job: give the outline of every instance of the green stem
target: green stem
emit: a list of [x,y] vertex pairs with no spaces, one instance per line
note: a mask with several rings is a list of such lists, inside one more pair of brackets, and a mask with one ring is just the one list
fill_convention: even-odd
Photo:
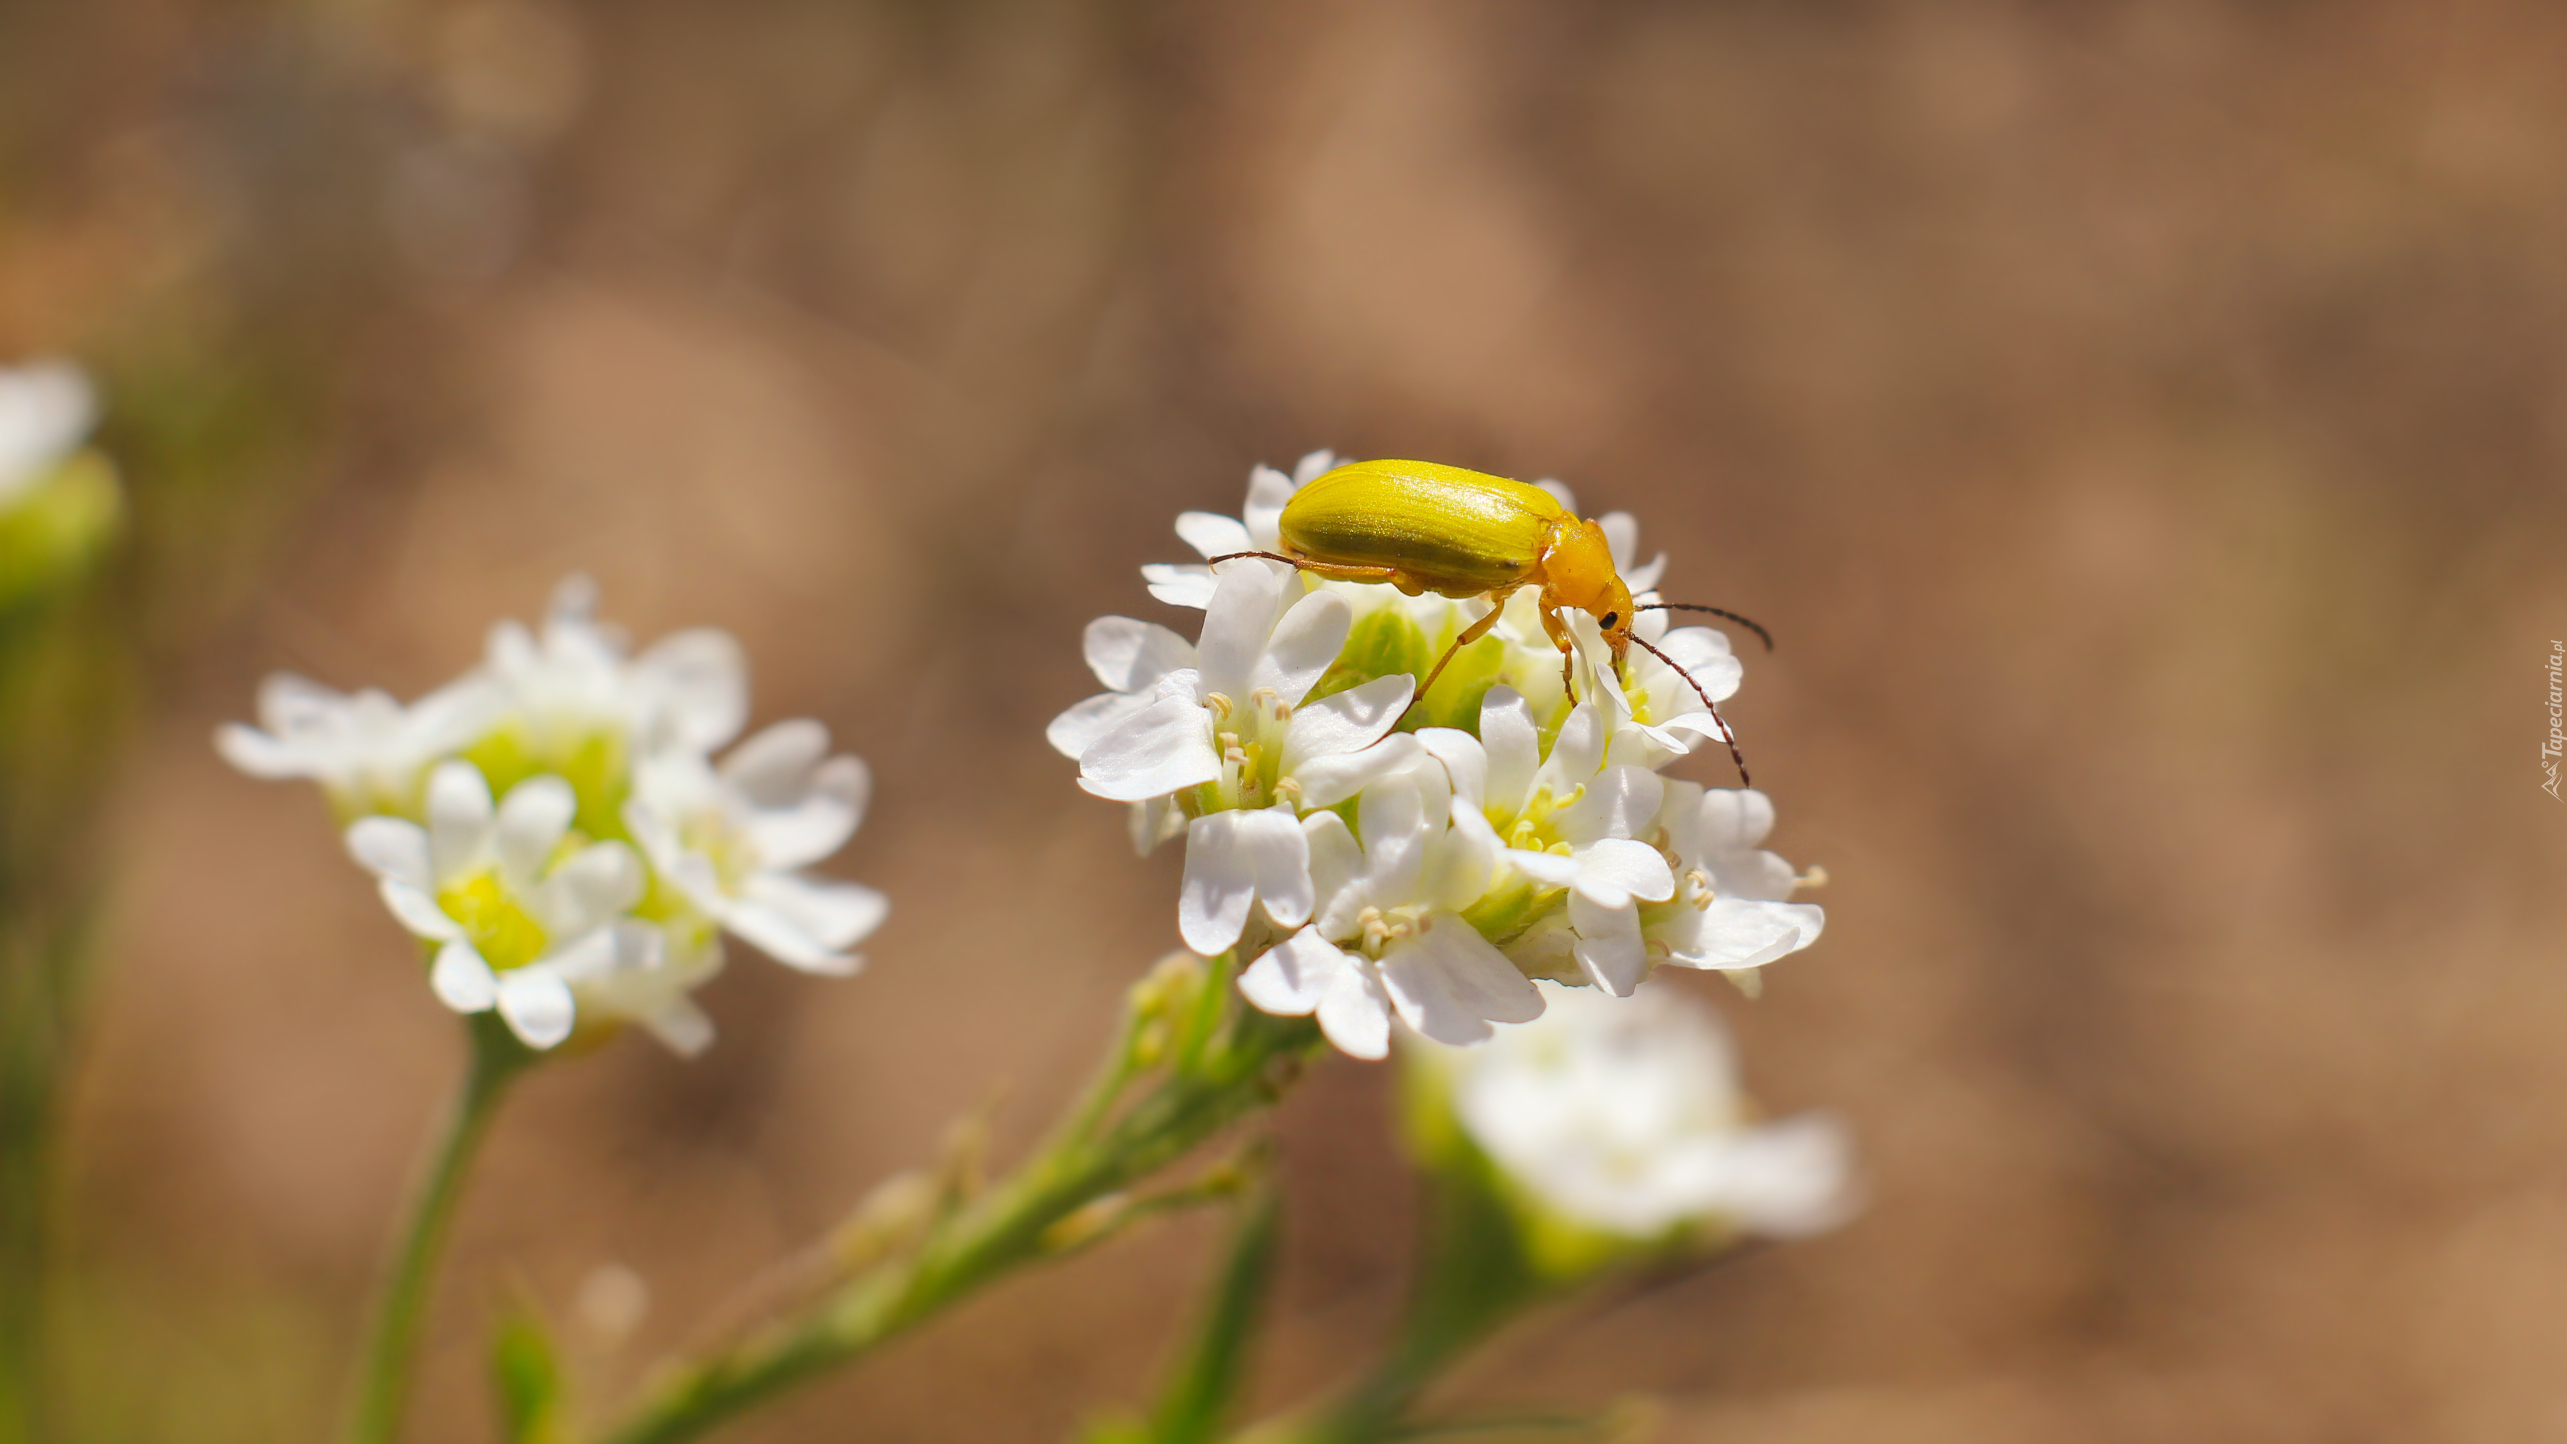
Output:
[[[605,1444],[668,1444],[696,1437],[798,1383],[846,1365],[1017,1267],[1066,1254],[1113,1231],[1133,1210],[1115,1211],[1112,1204],[1125,1189],[1172,1163],[1227,1125],[1275,1100],[1285,1079],[1274,1066],[1316,1047],[1317,1029],[1305,1019],[1277,1019],[1234,1005],[1226,960],[1209,968],[1193,998],[1159,1011],[1165,1034],[1127,1027],[1099,1078],[1042,1148],[995,1189],[932,1224],[915,1248],[849,1282],[818,1307],[677,1368],[603,1437]],[[1148,1068],[1163,1068],[1146,1090],[1116,1111],[1134,1078]]]
[[1396,1342],[1380,1363],[1332,1405],[1314,1415],[1262,1425],[1243,1438],[1256,1444],[1373,1444],[1408,1437],[1417,1431],[1411,1413],[1421,1396],[1454,1363],[1501,1328],[1551,1296],[1551,1288],[1527,1266],[1515,1222],[1490,1190],[1447,1178],[1430,1179],[1422,1219],[1418,1270]]
[[399,1437],[409,1401],[417,1343],[459,1202],[474,1159],[510,1083],[538,1057],[511,1036],[493,1013],[468,1018],[471,1051],[467,1070],[412,1195],[391,1266],[377,1298],[362,1365],[355,1410],[346,1436],[351,1444],[390,1444]]
[[1188,1345],[1169,1376],[1149,1429],[1150,1444],[1210,1444],[1229,1414],[1246,1371],[1248,1349],[1272,1281],[1279,1234],[1277,1199],[1271,1185],[1261,1185],[1245,1200],[1221,1268]]

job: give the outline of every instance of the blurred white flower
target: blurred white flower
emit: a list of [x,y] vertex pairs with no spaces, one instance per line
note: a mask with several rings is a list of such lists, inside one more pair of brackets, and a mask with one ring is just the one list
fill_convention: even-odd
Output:
[[1392,1014],[1425,1036],[1453,1045],[1488,1039],[1492,1022],[1522,1022],[1540,1014],[1543,1001],[1530,982],[1459,913],[1486,893],[1500,850],[1486,827],[1455,826],[1473,816],[1467,804],[1455,802],[1439,767],[1403,768],[1366,786],[1357,808],[1361,842],[1336,812],[1316,811],[1302,823],[1318,899],[1314,921],[1262,954],[1239,978],[1243,995],[1266,1012],[1289,1016],[1316,1015],[1329,1040],[1354,1057],[1381,1058],[1388,1051]]
[[231,722],[218,729],[215,745],[223,757],[244,772],[267,780],[310,779],[322,786],[343,818],[376,812],[411,813],[418,809],[421,780],[430,764],[461,751],[489,728],[498,713],[500,697],[484,678],[470,675],[406,707],[379,689],[343,694],[290,673],[277,673],[262,682],[258,709],[261,728]]
[[386,902],[411,931],[438,944],[430,979],[439,998],[462,1012],[496,1009],[529,1045],[549,1048],[580,1026],[637,1022],[683,1053],[709,1044],[713,1026],[688,995],[721,969],[725,930],[795,968],[842,976],[861,966],[851,949],[881,923],[888,902],[874,890],[805,871],[843,845],[862,819],[870,778],[858,758],[828,755],[828,732],[813,720],[777,723],[714,762],[708,752],[736,737],[747,711],[745,664],[736,641],[713,629],[677,633],[632,656],[623,635],[595,619],[595,588],[576,576],[558,588],[540,632],[507,622],[493,629],[483,665],[408,707],[378,690],[344,695],[288,674],[262,684],[259,728],[230,724],[216,734],[220,753],[252,776],[317,780],[351,827],[348,846],[381,880]]
[[1542,1207],[1589,1229],[1647,1242],[1698,1226],[1782,1237],[1819,1233],[1844,1221],[1854,1208],[1852,1148],[1841,1122],[1813,1114],[1762,1125],[1750,1123],[1727,1037],[1714,1015],[1661,986],[1626,999],[1544,983],[1545,1012],[1533,1023],[1502,1029],[1486,1047],[1465,1051],[1420,1046],[1422,1061],[1449,1071],[1453,1109],[1468,1137]]
[[854,973],[862,961],[846,950],[876,929],[889,909],[881,893],[861,885],[809,876],[800,870],[833,854],[857,829],[869,796],[870,777],[862,761],[850,755],[828,756],[828,732],[819,722],[803,719],[774,724],[739,745],[717,767],[692,751],[671,751],[645,760],[638,769],[634,795],[623,810],[627,825],[653,866],[694,905],[731,932],[785,964],[834,977]]
[[[571,1035],[583,993],[591,1003],[614,1002],[608,1013],[632,1018],[633,989],[600,986],[618,975],[661,972],[669,961],[659,930],[628,915],[647,893],[647,875],[632,848],[619,842],[576,843],[569,830],[578,802],[569,784],[551,775],[526,779],[496,804],[479,769],[466,762],[448,760],[430,774],[425,802],[426,825],[384,815],[361,818],[346,833],[350,855],[378,877],[386,906],[412,934],[437,945],[429,980],[438,998],[459,1013],[495,1008],[528,1046],[548,1049]],[[683,986],[646,990],[646,1007],[636,1020],[683,1034],[694,1024]]]
[[96,420],[95,394],[79,367],[65,361],[46,359],[15,368],[0,368],[0,507],[5,507],[77,450]]

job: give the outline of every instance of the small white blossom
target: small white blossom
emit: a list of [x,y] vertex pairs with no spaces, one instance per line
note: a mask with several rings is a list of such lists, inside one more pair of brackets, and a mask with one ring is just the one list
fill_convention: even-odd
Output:
[[[430,774],[425,805],[426,825],[384,815],[361,818],[346,833],[350,855],[378,877],[385,904],[406,929],[437,946],[429,981],[439,999],[461,1014],[497,1008],[511,1029],[531,1047],[550,1048],[571,1035],[583,991],[604,1002],[603,984],[617,975],[659,971],[668,960],[659,931],[627,915],[646,895],[647,875],[632,848],[620,842],[574,843],[570,828],[578,800],[568,782],[544,775],[520,782],[496,806],[481,772],[469,763],[448,760]],[[649,1022],[665,1009],[691,1010],[681,986],[650,997]]]
[[1679,892],[1668,907],[1643,909],[1643,931],[1654,952],[1663,951],[1663,960],[1694,969],[1751,970],[1812,945],[1825,927],[1822,907],[1787,901],[1801,882],[1788,861],[1760,846],[1774,824],[1774,807],[1762,791],[1706,789],[1686,781],[1669,782],[1657,825],[1676,872]]
[[[1566,611],[1567,655],[1542,622],[1535,589],[1516,590],[1479,644],[1457,655],[1413,716],[1412,690],[1463,629],[1488,616],[1486,600],[1405,596],[1387,584],[1328,581],[1257,558],[1208,565],[1210,557],[1280,548],[1279,518],[1294,492],[1338,463],[1320,451],[1287,474],[1258,467],[1240,517],[1188,512],[1177,528],[1208,564],[1144,569],[1159,600],[1205,609],[1200,645],[1154,623],[1104,617],[1087,630],[1087,661],[1109,690],[1062,713],[1049,728],[1054,747],[1080,761],[1084,790],[1132,805],[1134,839],[1144,852],[1181,831],[1188,841],[1178,927],[1189,948],[1210,956],[1245,943],[1242,990],[1268,1012],[1313,1015],[1345,1051],[1379,1057],[1396,1016],[1426,1035],[1464,1043],[1539,1002],[1525,978],[1580,982],[1627,997],[1657,961],[1735,970],[1762,966],[1818,936],[1818,909],[1789,903],[1748,840],[1709,821],[1703,788],[1665,782],[1659,770],[1727,732],[1709,705],[1736,693],[1742,672],[1723,632],[1672,626],[1664,609],[1640,612],[1629,657],[1615,659],[1592,615]],[[1651,602],[1666,558],[1638,561],[1638,523],[1618,512],[1600,520],[1618,568],[1641,602]],[[1416,793],[1415,815],[1388,800]],[[1539,482],[1574,511],[1567,488]]]
[[483,678],[471,675],[406,707],[379,689],[343,694],[289,673],[278,673],[262,682],[259,699],[260,729],[237,723],[221,726],[215,739],[219,753],[242,771],[265,780],[310,779],[323,787],[343,816],[416,810],[422,776],[433,762],[460,752],[488,729],[498,713],[500,698]]
[[1421,1046],[1421,1059],[1450,1073],[1454,1111],[1468,1136],[1516,1183],[1546,1208],[1585,1227],[1645,1242],[1699,1226],[1789,1238],[1824,1231],[1843,1221],[1853,1209],[1851,1145],[1840,1122],[1826,1115],[1805,1115],[1762,1126],[1750,1123],[1727,1037],[1714,1016],[1660,986],[1626,999],[1545,983],[1547,1008],[1537,1021],[1501,1030],[1489,1045],[1466,1052]]
[[1354,1057],[1379,1058],[1387,1053],[1393,1014],[1421,1034],[1454,1045],[1488,1039],[1492,1022],[1521,1022],[1539,1015],[1543,1001],[1528,980],[1459,913],[1486,894],[1500,849],[1484,824],[1474,828],[1469,807],[1454,800],[1438,767],[1401,769],[1366,786],[1358,806],[1359,841],[1335,811],[1317,811],[1302,822],[1319,901],[1313,922],[1262,954],[1239,978],[1243,995],[1266,1012],[1289,1016],[1316,1014],[1329,1040]]
[[[1378,679],[1305,705],[1305,699],[1338,656],[1352,621],[1345,603],[1330,593],[1296,593],[1288,569],[1254,561],[1229,564],[1217,586],[1198,645],[1112,626],[1091,630],[1091,662],[1102,680],[1133,687],[1074,707],[1053,724],[1054,743],[1064,750],[1080,741],[1081,787],[1109,800],[1180,808],[1187,817],[1187,877],[1180,909],[1181,933],[1190,949],[1216,955],[1237,942],[1254,898],[1278,927],[1298,927],[1310,914],[1312,890],[1297,806],[1325,806],[1353,793],[1313,797],[1301,774],[1345,754],[1359,753],[1387,734],[1406,708],[1413,682],[1405,675]],[[1145,702],[1136,687],[1143,674],[1172,662],[1188,663],[1158,672]],[[1154,824],[1136,832],[1150,842]]]
[[554,1046],[574,1028],[637,1022],[683,1053],[706,1046],[713,1026],[688,995],[721,969],[725,930],[799,970],[845,976],[862,964],[851,949],[881,923],[888,903],[874,890],[805,871],[843,845],[860,823],[871,783],[859,759],[830,755],[827,730],[810,720],[777,723],[713,762],[710,751],[737,736],[747,712],[745,665],[736,641],[714,629],[677,633],[634,655],[621,633],[595,619],[595,588],[576,576],[558,588],[540,632],[507,622],[493,629],[483,665],[408,707],[378,690],[345,695],[285,674],[262,685],[259,728],[231,724],[216,735],[221,754],[253,776],[317,780],[346,819],[351,852],[380,878],[385,902],[413,933],[436,944],[431,985],[457,1011],[498,1009],[517,1035],[536,1048]]
[[834,853],[857,830],[869,795],[870,776],[859,758],[828,755],[829,737],[822,724],[806,719],[779,723],[746,740],[716,767],[692,751],[674,751],[644,760],[637,772],[635,794],[623,810],[628,827],[656,870],[721,926],[787,965],[825,975],[852,975],[862,961],[846,950],[876,929],[889,909],[881,893],[856,884],[810,876],[799,870]]
[[4,507],[45,477],[80,446],[96,420],[94,391],[79,368],[65,361],[49,360],[0,370],[0,507]]

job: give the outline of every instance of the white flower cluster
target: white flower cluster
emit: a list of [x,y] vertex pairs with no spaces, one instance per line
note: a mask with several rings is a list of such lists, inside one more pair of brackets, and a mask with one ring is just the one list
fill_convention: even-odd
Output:
[[1749,1122],[1729,1042],[1716,1017],[1660,984],[1626,1000],[1544,984],[1548,1008],[1536,1023],[1504,1030],[1487,1047],[1465,1050],[1418,1044],[1411,1060],[1446,1072],[1453,1112],[1464,1132],[1512,1182],[1548,1211],[1584,1228],[1645,1242],[1700,1227],[1788,1238],[1824,1231],[1844,1220],[1854,1208],[1852,1149],[1842,1124],[1828,1115],[1806,1115],[1762,1125]]
[[217,733],[218,750],[245,773],[317,781],[346,825],[349,852],[376,877],[391,913],[431,950],[430,987],[456,1012],[496,1010],[525,1044],[549,1049],[580,1029],[638,1023],[684,1054],[710,1042],[712,1024],[688,995],[721,968],[726,931],[791,966],[817,974],[849,975],[861,962],[848,950],[880,924],[888,904],[876,891],[803,871],[837,850],[859,825],[871,784],[857,758],[830,755],[826,729],[809,719],[775,724],[713,759],[742,730],[747,714],[746,661],[733,638],[716,630],[683,631],[633,655],[619,632],[595,619],[595,588],[576,577],[559,587],[540,633],[509,620],[493,628],[482,665],[409,706],[377,690],[345,695],[291,675],[271,676],[260,692],[260,729],[232,723]]
[[[1207,957],[1242,947],[1242,990],[1258,1007],[1281,1015],[1315,1015],[1340,1049],[1363,1058],[1386,1054],[1392,1017],[1433,1039],[1461,1045],[1542,1013],[1539,976],[1631,994],[1655,961],[1698,969],[1751,970],[1810,945],[1824,924],[1820,908],[1787,901],[1798,881],[1789,865],[1759,846],[1774,817],[1762,793],[1709,790],[1659,774],[1722,729],[1702,703],[1734,694],[1742,673],[1724,634],[1708,628],[1667,629],[1665,611],[1644,611],[1634,629],[1685,671],[1636,649],[1619,670],[1592,617],[1572,611],[1574,703],[1529,588],[1516,593],[1493,630],[1459,654],[1412,711],[1416,685],[1460,632],[1487,613],[1485,601],[1405,596],[1389,585],[1321,581],[1276,562],[1244,558],[1219,565],[1145,567],[1154,596],[1205,611],[1198,641],[1129,617],[1102,617],[1087,628],[1086,659],[1108,691],[1062,713],[1048,732],[1055,749],[1078,760],[1085,791],[1132,805],[1134,839],[1143,852],[1182,832],[1187,851],[1178,922],[1186,946]],[[1316,452],[1291,476],[1258,467],[1242,518],[1188,512],[1178,533],[1206,557],[1279,546],[1278,520],[1292,493],[1336,463]],[[1635,565],[1637,524],[1620,512],[1600,519],[1635,599],[1649,604],[1665,559]]]
[[0,510],[5,510],[77,450],[95,422],[95,398],[88,382],[80,369],[64,361],[42,361],[15,368],[0,368]]

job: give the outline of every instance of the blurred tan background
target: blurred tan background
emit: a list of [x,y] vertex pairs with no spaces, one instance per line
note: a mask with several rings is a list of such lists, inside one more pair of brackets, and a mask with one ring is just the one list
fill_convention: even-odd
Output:
[[[104,835],[115,900],[77,1109],[73,1396],[83,1440],[277,1441],[323,1432],[375,1250],[460,1042],[310,794],[229,774],[206,743],[272,667],[415,694],[471,662],[483,629],[585,568],[636,633],[724,625],[754,654],[759,719],[815,713],[877,768],[878,807],[837,868],[895,896],[866,977],[816,983],[742,951],[706,1000],[724,1036],[692,1065],[635,1038],[530,1085],[495,1140],[436,1326],[421,1440],[488,1437],[478,1340],[512,1290],[561,1318],[592,1398],[622,1389],[699,1314],[1008,1079],[1002,1139],[1020,1145],[1095,1050],[1118,989],[1172,940],[1176,858],[1130,859],[1118,810],[1079,795],[1040,727],[1089,690],[1077,635],[1101,611],[1192,624],[1145,597],[1135,565],[1180,557],[1178,509],[1235,510],[1249,466],[1321,446],[1564,478],[1675,555],[1669,593],[1745,610],[1779,634],[1732,709],[1794,861],[1828,868],[1829,935],[1749,1004],[1714,986],[1770,1107],[1844,1109],[1869,1158],[1873,1206],[1851,1229],[1549,1320],[1485,1359],[1464,1397],[1564,1401],[1648,1393],[1670,1441],[2523,1440],[2567,1435],[2567,810],[2538,791],[2547,646],[2567,622],[2567,15],[2538,3],[1059,4],[20,1],[0,8],[0,355],[67,348],[100,368],[143,529],[130,565],[151,699]],[[1140,1398],[1212,1237],[1191,1223],[998,1291],[890,1356],[739,1431],[741,1440],[1056,1440],[1091,1403]],[[1280,1119],[1293,1182],[1288,1273],[1258,1397],[1284,1404],[1358,1366],[1395,1306],[1409,1204],[1376,1070],[1336,1059]]]

